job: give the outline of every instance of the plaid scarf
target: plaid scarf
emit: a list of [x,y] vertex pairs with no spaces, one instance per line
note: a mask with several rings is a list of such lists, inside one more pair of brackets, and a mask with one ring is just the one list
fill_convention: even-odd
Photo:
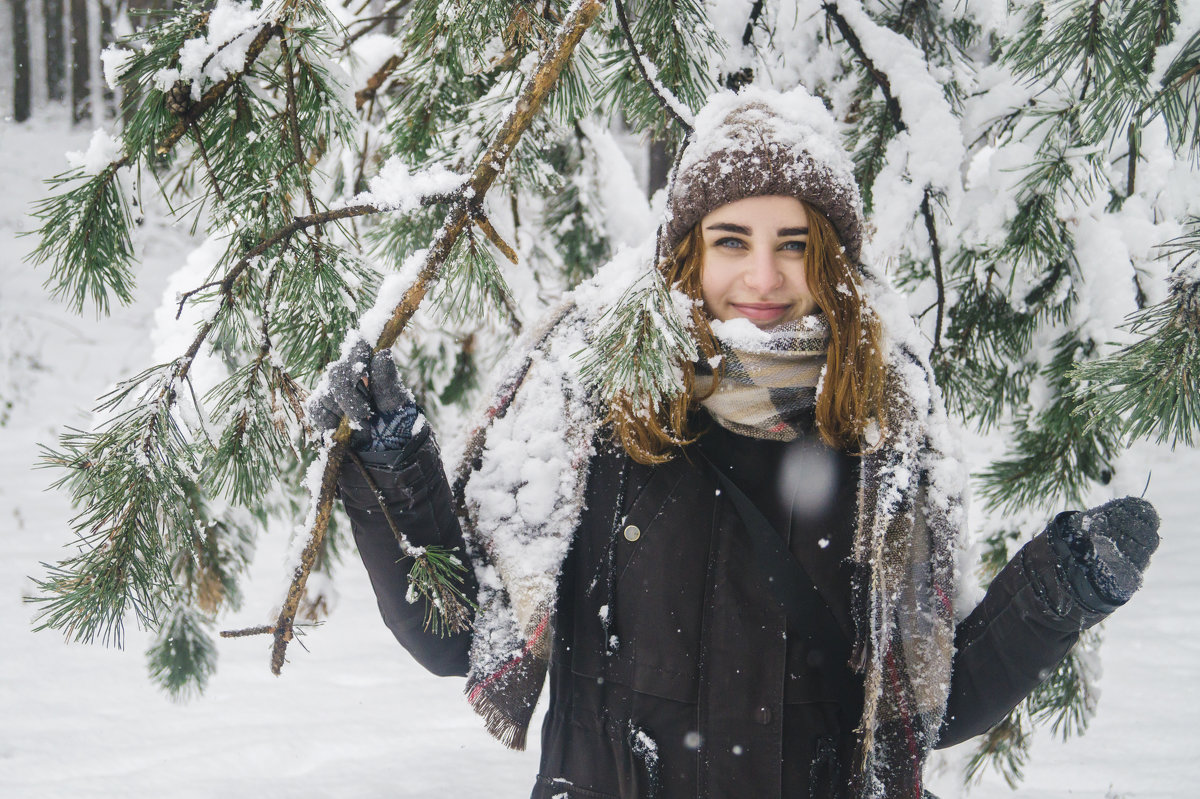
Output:
[[818,314],[783,324],[769,331],[762,331],[741,320],[723,323],[714,319],[712,326],[720,352],[714,363],[702,361],[696,365],[696,385],[699,396],[708,395],[701,403],[722,426],[737,434],[755,438],[792,441],[800,434],[800,421],[814,405],[817,386],[825,364],[830,332],[825,315]]

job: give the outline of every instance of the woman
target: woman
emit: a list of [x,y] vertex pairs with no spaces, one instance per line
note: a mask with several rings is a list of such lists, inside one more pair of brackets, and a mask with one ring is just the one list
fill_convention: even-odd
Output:
[[[748,89],[716,96],[700,114],[672,181],[655,260],[692,339],[673,374],[682,390],[665,397],[615,395],[602,402],[579,363],[647,274],[627,257],[576,291],[537,333],[503,382],[450,492],[432,434],[399,384],[389,352],[371,356],[364,343],[338,368],[313,417],[328,430],[344,412],[362,426],[355,445],[367,467],[343,470],[341,492],[386,623],[417,659],[434,673],[467,675],[467,697],[498,739],[520,748],[547,673],[551,691],[535,797],[920,797],[927,751],[985,732],[1052,671],[1083,630],[1130,598],[1157,542],[1157,517],[1147,503],[1127,498],[1081,514],[1061,514],[1012,559],[971,614],[955,625],[954,544],[965,525],[962,475],[919,341],[898,299],[859,261],[863,234],[858,189],[825,107],[801,89],[783,95]],[[472,560],[464,591],[478,605],[472,632],[438,637],[424,631],[424,607],[406,602],[406,569],[386,515],[417,544],[462,547]]]

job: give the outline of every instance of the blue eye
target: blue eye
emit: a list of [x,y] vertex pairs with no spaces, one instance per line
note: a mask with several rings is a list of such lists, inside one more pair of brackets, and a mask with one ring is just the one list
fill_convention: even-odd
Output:
[[784,242],[779,249],[784,250],[798,252],[804,252],[806,249],[806,242],[798,240]]
[[740,239],[732,237],[723,237],[714,242],[713,246],[718,247],[740,248],[744,248],[745,246],[744,242]]

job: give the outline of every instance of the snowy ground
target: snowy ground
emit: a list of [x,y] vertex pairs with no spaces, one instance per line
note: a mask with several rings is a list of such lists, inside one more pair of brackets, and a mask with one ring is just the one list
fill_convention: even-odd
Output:
[[[33,240],[15,238],[30,227],[28,204],[43,192],[37,181],[63,168],[62,152],[87,147],[87,132],[63,133],[60,126],[43,122],[23,128],[0,122],[0,399],[12,396],[5,374],[18,377],[20,390],[6,426],[0,428],[0,772],[2,797],[373,797],[482,796],[506,799],[527,796],[536,767],[536,751],[514,755],[490,740],[461,697],[459,681],[432,678],[408,661],[379,620],[362,568],[350,560],[337,577],[341,601],[329,622],[308,637],[309,652],[294,645],[282,678],[271,677],[265,640],[221,641],[220,668],[204,698],[186,705],[172,704],[147,682],[143,658],[146,636],[130,630],[125,652],[64,643],[56,633],[31,633],[32,609],[22,601],[41,562],[57,559],[69,535],[70,509],[61,494],[44,492],[52,474],[33,468],[39,443],[50,443],[63,425],[87,425],[90,402],[112,382],[147,364],[151,347],[147,334],[164,286],[189,246],[186,233],[151,224],[141,232],[144,257],[136,303],[103,320],[74,316],[47,298],[40,284],[46,275],[21,263]],[[1127,456],[1119,490],[1140,494],[1148,469],[1154,473],[1147,495],[1162,511],[1164,541],[1142,592],[1106,626],[1100,708],[1087,737],[1065,744],[1039,737],[1020,795],[1036,799],[1196,797],[1200,781],[1200,688],[1200,614],[1192,609],[1200,566],[1200,537],[1197,522],[1200,451],[1170,453],[1144,446]],[[268,620],[280,593],[284,535],[262,538],[243,612],[229,626],[247,626]],[[961,795],[953,769],[966,752],[952,753],[934,788],[945,799]],[[984,799],[1014,795],[994,774],[969,794]]]

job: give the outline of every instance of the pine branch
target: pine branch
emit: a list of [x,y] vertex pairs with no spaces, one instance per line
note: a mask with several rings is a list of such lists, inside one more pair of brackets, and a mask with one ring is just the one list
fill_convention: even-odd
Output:
[[370,101],[374,100],[378,91],[402,62],[401,56],[393,55],[369,78],[365,86],[355,93],[356,109],[360,110]]
[[[111,290],[123,304],[131,299],[133,251],[130,236],[131,221],[126,200],[117,184],[117,172],[134,160],[127,150],[86,183],[62,195],[41,201],[34,215],[44,221],[37,234],[42,241],[29,258],[36,264],[54,260],[49,282],[55,283],[55,296],[69,295],[74,308],[79,312],[89,296],[102,312],[108,311],[108,295]],[[214,85],[182,115],[172,129],[160,140],[155,149],[159,156],[168,153],[250,68],[274,36],[283,30],[277,23],[264,26],[249,45],[242,69]],[[62,185],[81,175],[77,172],[54,180],[53,185]]]
[[146,652],[150,676],[172,699],[179,701],[200,694],[216,668],[217,652],[207,628],[211,626],[211,620],[182,602],[173,607],[156,640]]
[[[889,76],[875,64],[866,52],[860,39],[844,16],[838,10],[836,2],[826,2],[822,7],[834,23],[842,37],[851,48],[860,62],[870,75],[883,95],[894,130],[898,134],[908,129],[903,117],[901,104],[893,94]],[[930,241],[930,247],[933,260],[938,292],[938,310],[935,329],[933,350],[934,354],[940,350],[945,304],[945,288],[941,255],[941,248],[931,201],[931,187],[925,185],[920,209]]]
[[935,331],[931,355],[936,355],[941,349],[941,340],[946,300],[941,248],[930,202],[931,192],[930,188],[926,187],[923,194],[921,208],[930,242],[937,291]]
[[[324,225],[337,221],[392,211],[391,207],[385,204],[366,203],[331,209],[295,218],[288,224],[266,234],[259,243],[240,258],[221,280],[208,283],[184,293],[179,302],[178,318],[186,301],[196,294],[210,288],[220,287],[222,294],[230,296],[234,284],[245,270],[253,264],[255,260],[274,247],[287,243],[293,236],[310,228]],[[431,205],[453,201],[456,195],[434,195],[421,196],[421,205]]]
[[294,164],[301,174],[305,196],[310,214],[315,214],[317,210],[307,166],[307,159],[304,152],[297,115],[296,81],[292,60],[292,54],[285,36],[280,39],[285,75],[286,103],[286,123],[288,127],[293,148]]
[[[41,240],[28,259],[35,265],[51,262],[51,273],[46,282],[56,298],[66,297],[75,313],[80,313],[89,299],[101,313],[108,313],[110,292],[123,304],[131,301],[133,285],[132,269],[133,249],[131,235],[132,221],[127,200],[118,183],[118,164],[110,164],[93,178],[61,195],[44,199],[36,204],[34,214],[42,223],[37,233]],[[77,171],[50,180],[51,185],[60,186],[75,180],[81,173]]]
[[890,119],[897,133],[907,130],[902,116],[900,104],[894,96],[891,87],[889,77],[873,61],[866,53],[861,41],[848,22],[838,9],[836,2],[826,2],[821,6],[829,18],[833,21],[839,32],[878,87],[884,97]]
[[1089,428],[1114,427],[1129,439],[1152,438],[1160,443],[1192,445],[1200,436],[1200,267],[1200,219],[1192,218],[1188,234],[1167,244],[1166,255],[1182,254],[1169,280],[1169,295],[1164,301],[1134,314],[1125,325],[1134,334],[1144,334],[1142,338],[1107,357],[1078,366],[1071,374],[1080,404],[1079,414],[1089,422]]
[[514,249],[501,237],[482,210],[476,209],[473,213],[473,220],[478,227],[484,232],[487,237],[505,256],[511,263],[517,264],[519,259]]
[[685,136],[690,136],[692,132],[691,120],[685,118],[681,103],[676,98],[667,96],[668,92],[649,71],[643,55],[640,51],[633,36],[625,10],[623,0],[615,0],[614,4],[620,28],[627,42],[631,56],[639,73],[668,116],[685,132]]
[[[186,133],[189,127],[201,118],[205,113],[219,102],[232,86],[242,79],[273,38],[282,35],[283,27],[276,22],[264,26],[249,45],[245,61],[241,70],[231,74],[208,89],[199,100],[183,115],[178,123],[157,145],[156,152],[160,155],[167,154]],[[117,163],[121,166],[127,165],[129,156],[125,155]]]
[[[466,186],[458,192],[461,201],[453,203],[443,228],[428,250],[417,280],[395,307],[376,344],[376,351],[391,347],[414,313],[427,292],[436,281],[458,238],[470,221],[471,205],[481,203],[560,75],[580,39],[602,9],[603,0],[579,0],[560,27],[553,42],[523,86],[518,101],[475,168]],[[307,543],[275,626],[271,669],[278,675],[283,667],[287,646],[292,638],[296,612],[317,552],[325,535],[335,494],[336,480],[341,467],[350,433],[349,421],[343,419],[333,437],[334,442],[326,454],[322,478],[314,500],[313,521],[309,528]]]
[[662,404],[684,389],[678,363],[696,359],[697,345],[691,330],[692,318],[681,310],[676,301],[681,295],[674,295],[659,272],[654,269],[627,290],[626,296],[601,317],[596,328],[597,332],[581,367],[581,374],[607,403],[625,397],[636,410],[652,414],[658,411]]
[[[720,46],[710,24],[710,16],[702,0],[649,0],[640,4],[636,19],[614,14],[616,24],[606,38],[611,47],[601,55],[606,74],[595,105],[610,114],[619,113],[628,126],[677,147],[687,127],[672,124],[677,116],[690,125],[692,109],[700,106],[715,86],[714,77],[705,66]],[[664,100],[674,107],[664,114]]]

